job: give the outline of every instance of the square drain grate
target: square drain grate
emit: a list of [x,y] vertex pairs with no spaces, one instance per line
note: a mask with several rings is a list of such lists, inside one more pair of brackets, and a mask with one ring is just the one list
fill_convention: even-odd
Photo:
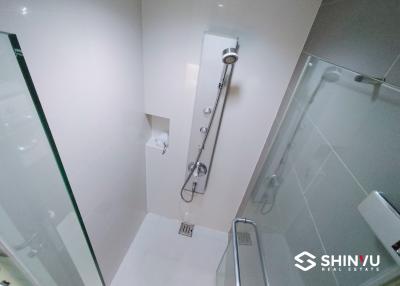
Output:
[[179,230],[179,234],[185,236],[192,237],[193,234],[194,224],[190,224],[183,222],[182,222]]
[[252,241],[251,238],[250,233],[246,232],[237,232],[238,241],[239,245],[246,245],[250,246],[252,245]]

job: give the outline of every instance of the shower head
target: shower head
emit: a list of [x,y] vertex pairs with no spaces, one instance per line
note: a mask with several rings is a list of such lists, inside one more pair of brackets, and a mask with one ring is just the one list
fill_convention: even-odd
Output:
[[331,67],[327,68],[322,76],[322,79],[328,82],[337,82],[340,78],[342,73],[340,68],[335,67]]
[[223,49],[222,56],[222,60],[224,64],[228,65],[233,64],[238,60],[238,56],[237,49],[235,48],[228,48],[224,50]]
[[309,104],[311,104],[313,102],[316,95],[319,90],[326,82],[330,83],[334,83],[338,81],[340,78],[342,74],[342,73],[341,69],[333,66],[326,68],[320,79],[320,80],[316,87],[312,93],[310,97],[308,105]]

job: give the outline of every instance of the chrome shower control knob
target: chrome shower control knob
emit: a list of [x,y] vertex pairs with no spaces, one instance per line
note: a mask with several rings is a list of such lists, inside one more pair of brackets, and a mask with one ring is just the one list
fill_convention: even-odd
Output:
[[208,130],[208,128],[206,127],[202,127],[201,126],[200,131],[202,134],[206,134]]
[[207,107],[203,109],[203,113],[206,115],[208,115],[212,113],[212,108],[211,107]]
[[188,170],[191,172],[193,172],[193,176],[196,177],[201,177],[207,174],[207,170],[208,172],[206,165],[200,162],[194,163],[195,162],[191,162],[188,167]]

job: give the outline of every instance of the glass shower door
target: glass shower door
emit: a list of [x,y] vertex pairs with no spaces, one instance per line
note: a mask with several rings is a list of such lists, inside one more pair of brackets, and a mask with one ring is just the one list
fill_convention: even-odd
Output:
[[[104,285],[99,269],[80,215],[73,197],[71,189],[33,85],[22,53],[15,35],[0,33],[0,241],[1,257],[6,258],[33,285],[53,286],[74,285],[81,286],[85,285],[96,286]],[[0,263],[0,283],[3,274]],[[12,286],[19,284],[10,281]]]
[[[261,234],[267,274],[270,286],[298,285],[311,286],[327,285],[336,286],[364,286],[397,285],[400,274],[400,268],[394,259],[393,249],[386,249],[358,210],[358,206],[373,191],[381,191],[396,209],[400,210],[400,89],[381,81],[334,65],[311,56],[304,56],[302,72],[292,91],[291,99],[250,197],[240,215],[256,221]],[[334,258],[352,256],[360,263],[358,268],[342,266],[321,269],[321,262],[324,255]],[[230,281],[226,285],[236,285],[232,281],[232,270],[228,270],[231,257],[225,256],[226,268],[220,267],[217,281]],[[380,258],[379,267],[363,267],[362,262],[366,255]],[[246,267],[254,268],[254,260],[242,261],[242,276],[250,275]],[[242,286],[252,285],[242,282]]]

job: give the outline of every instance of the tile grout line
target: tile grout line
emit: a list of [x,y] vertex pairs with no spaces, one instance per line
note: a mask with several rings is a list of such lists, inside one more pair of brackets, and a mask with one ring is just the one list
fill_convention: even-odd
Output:
[[321,236],[317,227],[316,224],[315,220],[313,216],[306,197],[304,194],[302,187],[301,187],[297,172],[294,168],[293,170],[297,184],[302,192],[302,195],[306,205],[307,210],[311,218],[312,222],[317,234],[318,238],[320,241],[322,247],[325,254],[327,254],[327,252]]
[[[315,230],[322,247],[324,253],[327,255],[327,251],[322,239],[322,238],[318,229],[313,215],[309,206],[308,201],[306,197],[302,187],[296,170],[293,167],[293,170],[297,184],[299,187],[303,197],[307,210],[309,214]],[[336,285],[339,285],[339,283],[334,272],[332,272],[332,274],[336,283]],[[328,157],[330,156],[329,154]]]
[[370,195],[356,177],[351,170],[336,151],[333,146],[330,142],[325,136],[319,128],[311,119],[312,118],[308,118],[316,130],[325,142],[330,148],[333,153],[344,167],[356,183],[366,196]]
[[[332,151],[330,147],[330,150],[328,154],[324,160],[322,161],[320,166],[315,173],[314,177],[311,180],[303,190],[305,195],[309,190],[312,184],[316,181],[317,177],[317,176],[321,171],[325,164],[328,160],[333,152]],[[297,175],[297,172],[296,173]]]
[[393,68],[399,60],[400,58],[400,54],[398,54],[395,58],[391,65],[390,65],[388,69],[384,74],[383,78],[386,79],[386,78],[392,70]]

